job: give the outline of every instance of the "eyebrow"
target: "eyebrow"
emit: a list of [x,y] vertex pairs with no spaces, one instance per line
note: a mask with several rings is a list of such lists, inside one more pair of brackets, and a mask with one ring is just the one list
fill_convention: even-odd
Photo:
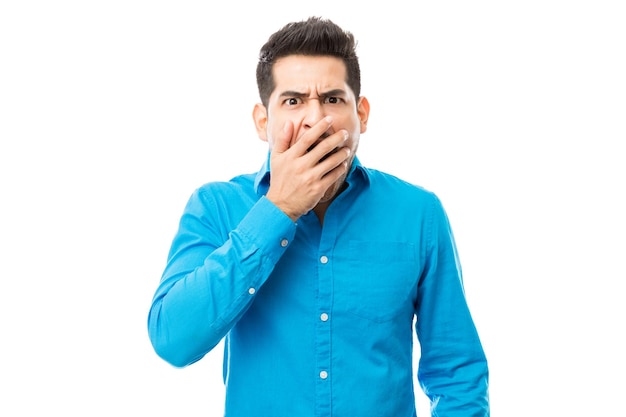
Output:
[[[319,97],[342,96],[346,96],[346,91],[342,89],[333,89],[320,94]],[[298,98],[307,97],[308,94],[296,91],[288,90],[281,93],[279,97],[294,97]]]

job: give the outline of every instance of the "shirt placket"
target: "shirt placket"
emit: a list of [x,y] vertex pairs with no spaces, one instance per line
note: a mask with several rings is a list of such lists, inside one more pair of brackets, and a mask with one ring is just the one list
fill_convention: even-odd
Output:
[[332,246],[329,244],[324,244],[323,238],[318,253],[318,294],[316,308],[315,344],[316,348],[316,416],[323,417],[331,415],[331,407],[332,385],[333,374],[331,366],[331,327],[332,279]]

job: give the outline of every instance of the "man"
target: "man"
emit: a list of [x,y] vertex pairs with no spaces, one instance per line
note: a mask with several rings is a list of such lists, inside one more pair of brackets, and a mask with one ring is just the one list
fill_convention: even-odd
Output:
[[366,131],[370,107],[367,98],[360,96],[360,72],[353,35],[327,20],[314,18],[288,24],[269,38],[261,50],[257,70],[257,80],[261,101],[252,112],[259,138],[269,143],[269,157],[257,175],[241,175],[228,182],[204,184],[192,195],[184,211],[148,319],[149,334],[156,353],[174,366],[183,367],[198,361],[224,338],[225,414],[232,417],[381,416],[396,417],[416,415],[412,370],[413,320],[422,351],[417,378],[431,401],[434,416],[489,416],[487,364],[465,297],[453,236],[444,209],[435,194],[384,173],[364,167],[356,157],[360,134]]

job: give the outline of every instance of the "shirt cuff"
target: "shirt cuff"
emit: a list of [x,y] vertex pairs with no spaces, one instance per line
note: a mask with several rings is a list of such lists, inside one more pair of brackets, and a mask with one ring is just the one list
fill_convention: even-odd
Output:
[[240,233],[253,241],[263,254],[269,258],[271,262],[276,263],[287,249],[295,237],[296,225],[288,216],[273,203],[263,195],[247,214],[238,226]]

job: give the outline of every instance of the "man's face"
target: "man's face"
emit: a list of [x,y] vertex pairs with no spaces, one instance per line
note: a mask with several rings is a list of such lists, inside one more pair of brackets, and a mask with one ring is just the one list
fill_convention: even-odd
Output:
[[[333,122],[331,128],[319,140],[341,129],[347,130],[349,137],[345,144],[351,149],[350,165],[355,155],[361,133],[365,133],[369,109],[369,105],[366,98],[356,98],[346,82],[346,69],[342,59],[330,56],[317,56],[291,55],[278,59],[273,66],[273,73],[275,88],[269,99],[267,109],[260,104],[255,108],[254,117],[260,139],[268,142],[270,150],[276,138],[283,130],[287,122],[293,123],[293,134],[290,147],[309,129],[326,116],[332,116]],[[338,181],[337,188],[341,185]]]

